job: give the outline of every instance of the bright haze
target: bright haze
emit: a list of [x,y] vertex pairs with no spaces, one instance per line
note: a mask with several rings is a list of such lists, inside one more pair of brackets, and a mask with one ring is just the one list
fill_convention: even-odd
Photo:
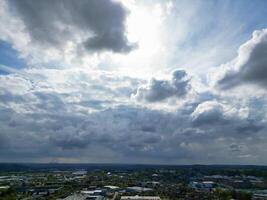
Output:
[[226,0],[222,1],[212,0],[71,0],[0,0],[0,162],[120,163],[170,164],[267,164],[267,19],[267,0]]

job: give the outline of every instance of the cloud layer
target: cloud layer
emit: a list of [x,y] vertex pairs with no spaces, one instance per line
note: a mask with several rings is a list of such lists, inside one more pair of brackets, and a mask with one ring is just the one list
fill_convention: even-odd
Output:
[[[135,107],[134,102],[129,101],[131,95],[143,81],[123,76],[119,77],[109,73],[103,74],[96,71],[88,72],[80,70],[74,70],[30,69],[23,72],[0,76],[0,109],[1,115],[0,132],[1,144],[0,153],[1,161],[7,160],[11,161],[48,162],[52,161],[65,162],[112,162],[159,163],[219,163],[223,160],[232,163],[261,162],[259,157],[266,154],[266,148],[262,148],[267,140],[265,133],[266,129],[266,118],[264,108],[262,113],[257,113],[256,103],[242,104],[232,99],[221,101],[219,96],[214,95],[208,100],[198,97],[190,102],[185,103],[176,110],[169,112],[159,109],[155,110],[141,105]],[[178,84],[185,77],[186,73],[179,70],[172,74],[172,80],[166,82],[172,86],[178,81]],[[172,98],[183,98],[175,93]]]
[[83,0],[75,2],[71,0],[65,0],[51,1],[53,0],[43,1],[27,0],[23,1],[17,0],[10,0],[12,1],[7,1],[11,10],[22,20],[33,42],[43,45],[53,46],[60,46],[65,45],[68,41],[72,42],[79,43],[80,47],[95,52],[107,50],[115,52],[128,52],[132,50],[134,46],[127,41],[125,30],[126,32],[125,23],[127,13],[126,9],[120,3],[109,0],[91,0],[89,1]]

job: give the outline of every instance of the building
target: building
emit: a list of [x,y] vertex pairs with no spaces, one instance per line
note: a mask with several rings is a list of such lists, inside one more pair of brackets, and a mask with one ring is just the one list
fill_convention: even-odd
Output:
[[99,189],[94,189],[96,190],[85,190],[81,191],[81,194],[94,196],[105,195],[105,192],[107,191]]
[[135,195],[137,196],[123,196],[122,195],[121,200],[161,200],[160,197],[156,196],[141,196]]
[[74,194],[73,194],[63,199],[56,199],[59,200],[103,200],[105,199],[104,196],[98,195],[92,195],[82,194],[76,193]]
[[128,192],[141,192],[152,191],[153,189],[152,188],[148,188],[136,186],[132,186],[134,187],[127,187],[126,190]]
[[103,187],[107,189],[110,190],[116,190],[121,189],[117,186],[107,185]]

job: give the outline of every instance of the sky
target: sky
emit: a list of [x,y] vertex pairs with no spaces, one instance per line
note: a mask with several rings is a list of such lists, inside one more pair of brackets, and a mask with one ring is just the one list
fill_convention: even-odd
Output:
[[226,0],[222,1],[210,0],[50,0],[43,1],[29,0],[0,0],[0,162],[69,163],[129,163],[152,164],[242,164],[267,165],[267,94],[267,2],[263,0]]

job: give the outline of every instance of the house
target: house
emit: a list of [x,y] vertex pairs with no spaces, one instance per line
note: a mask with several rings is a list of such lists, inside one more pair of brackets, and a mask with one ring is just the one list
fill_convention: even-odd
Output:
[[161,200],[160,197],[156,196],[141,196],[135,195],[137,196],[123,196],[122,195],[121,200]]

